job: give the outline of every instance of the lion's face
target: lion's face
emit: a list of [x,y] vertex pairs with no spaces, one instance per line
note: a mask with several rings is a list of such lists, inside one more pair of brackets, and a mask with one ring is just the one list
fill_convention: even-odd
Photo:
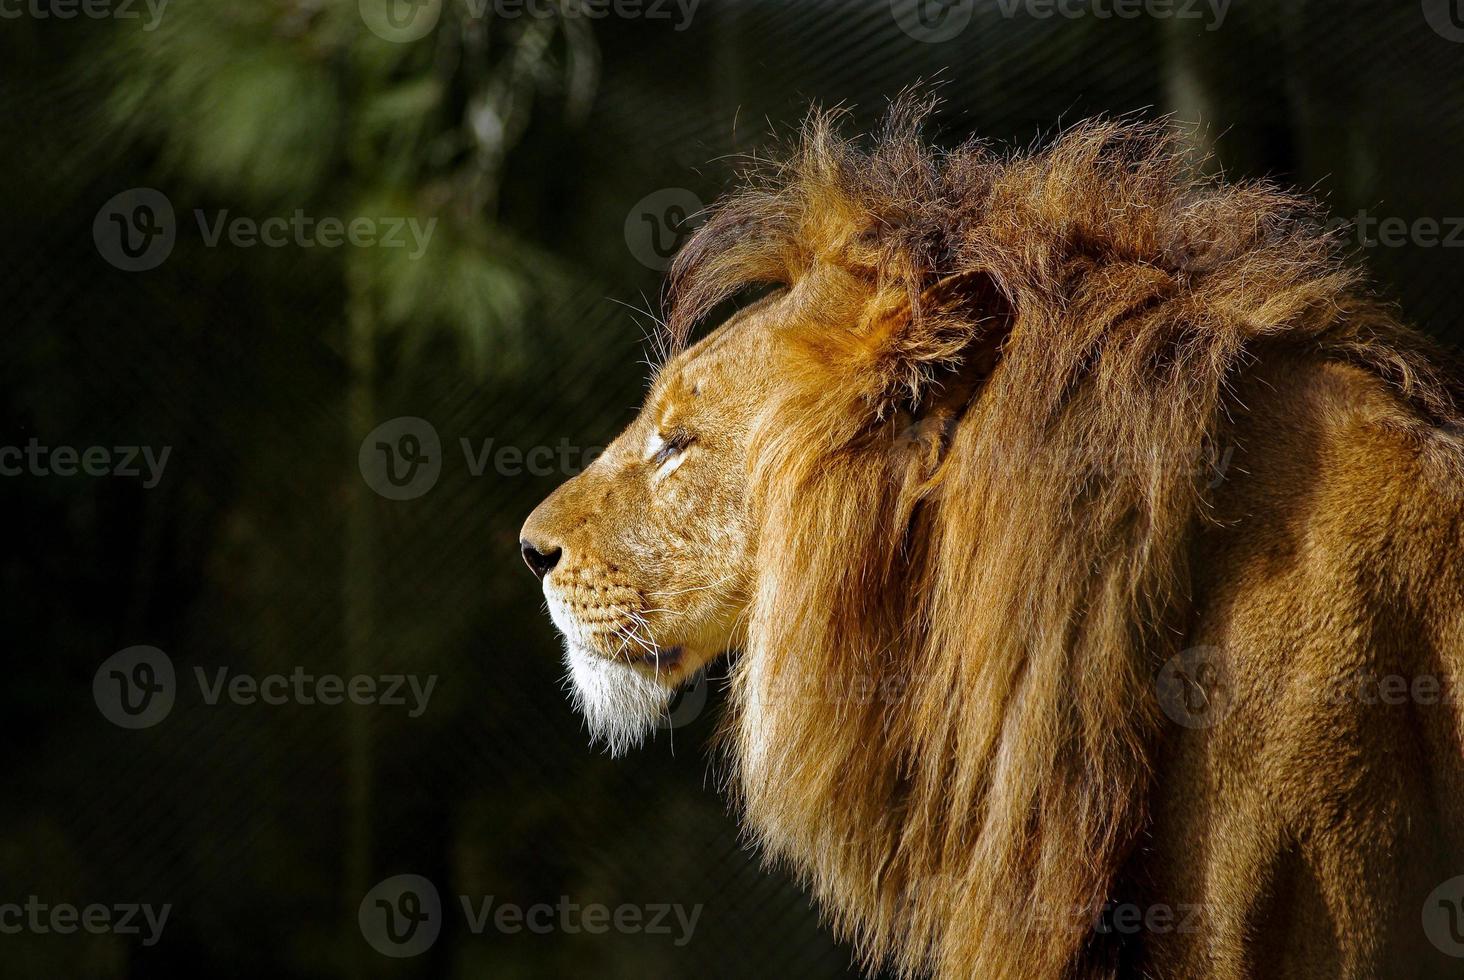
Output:
[[748,601],[753,541],[745,494],[747,443],[762,398],[757,383],[774,337],[764,326],[766,303],[734,318],[668,362],[660,372],[636,420],[584,472],[557,489],[528,517],[520,536],[525,561],[541,580],[550,615],[564,636],[566,661],[575,698],[595,736],[617,753],[643,738],[664,712],[675,688],[737,642],[738,624]]

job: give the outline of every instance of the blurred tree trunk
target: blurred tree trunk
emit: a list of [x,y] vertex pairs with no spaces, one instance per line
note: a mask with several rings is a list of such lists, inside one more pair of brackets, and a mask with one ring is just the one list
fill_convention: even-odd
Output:
[[[349,460],[342,587],[344,657],[346,678],[374,672],[375,612],[378,549],[374,494],[355,469],[359,442],[375,425],[375,315],[361,263],[348,263],[347,411],[348,443],[344,457]],[[373,747],[367,707],[347,702],[344,706],[346,763],[346,833],[343,859],[346,919],[355,928],[358,905],[371,886],[371,810],[373,771]],[[350,942],[349,976],[358,977],[368,974],[367,948],[360,942]]]
[[[1286,181],[1295,167],[1292,66],[1286,42],[1287,29],[1295,17],[1295,5],[1279,0],[1271,6],[1234,5],[1222,29],[1210,30],[1189,18],[1169,18],[1160,25],[1165,108],[1185,130],[1186,136],[1202,154],[1214,154],[1204,165],[1211,172],[1237,169],[1243,174],[1264,174]],[[1271,71],[1258,73],[1256,63],[1265,64]]]
[[1163,80],[1165,107],[1182,126],[1192,127],[1187,134],[1197,148],[1207,154],[1213,154],[1215,135],[1209,123],[1218,117],[1209,96],[1210,92],[1202,73],[1198,48],[1189,38],[1190,29],[1177,17],[1161,24]]

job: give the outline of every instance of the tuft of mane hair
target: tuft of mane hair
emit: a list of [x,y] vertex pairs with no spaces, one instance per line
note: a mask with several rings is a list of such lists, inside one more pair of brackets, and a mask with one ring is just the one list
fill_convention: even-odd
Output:
[[[1264,183],[1227,183],[1202,176],[1164,124],[1086,121],[1037,151],[999,155],[978,142],[940,152],[920,136],[931,101],[902,97],[868,144],[841,136],[839,113],[813,112],[785,157],[755,166],[679,252],[668,288],[670,337],[679,345],[716,305],[755,283],[784,287],[790,337],[749,462],[759,537],[747,645],[734,667],[726,743],[732,792],[760,849],[804,878],[867,965],[967,977],[1110,975],[1091,930],[1144,826],[1158,719],[1151,678],[1184,636],[1190,601],[1189,541],[1208,512],[1207,467],[1226,440],[1228,398],[1236,381],[1269,349],[1349,362],[1383,379],[1402,407],[1394,424],[1443,465],[1458,467],[1459,400],[1429,344],[1368,295],[1307,202]],[[976,396],[933,437],[918,422],[982,348],[993,364]],[[902,438],[924,449],[892,454]]]

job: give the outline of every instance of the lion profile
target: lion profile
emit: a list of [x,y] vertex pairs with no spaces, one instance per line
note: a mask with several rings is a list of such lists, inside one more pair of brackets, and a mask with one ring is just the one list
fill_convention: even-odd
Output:
[[1464,469],[1459,386],[1427,343],[1369,296],[1308,203],[1269,186],[1201,179],[1164,126],[1105,121],[1082,124],[1039,152],[999,155],[977,142],[938,152],[918,132],[930,104],[904,98],[869,146],[840,135],[836,115],[814,113],[788,156],[753,170],[681,250],[671,273],[669,330],[677,346],[717,306],[752,285],[774,290],[666,365],[639,420],[599,462],[540,506],[525,528],[525,555],[543,580],[581,697],[623,737],[665,704],[658,698],[726,648],[736,649],[724,742],[736,804],[762,851],[804,878],[868,964],[951,977],[1441,975],[1451,956],[1425,929],[1431,893],[1464,869],[1464,725],[1457,700],[1387,704],[1337,693],[1340,679],[1428,676],[1450,691],[1464,679]]

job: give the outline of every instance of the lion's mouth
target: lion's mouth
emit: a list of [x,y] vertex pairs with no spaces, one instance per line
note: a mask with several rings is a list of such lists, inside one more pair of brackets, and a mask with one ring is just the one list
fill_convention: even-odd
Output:
[[680,666],[685,650],[680,646],[673,646],[663,649],[648,651],[629,658],[631,664],[653,668],[657,670],[673,670]]

